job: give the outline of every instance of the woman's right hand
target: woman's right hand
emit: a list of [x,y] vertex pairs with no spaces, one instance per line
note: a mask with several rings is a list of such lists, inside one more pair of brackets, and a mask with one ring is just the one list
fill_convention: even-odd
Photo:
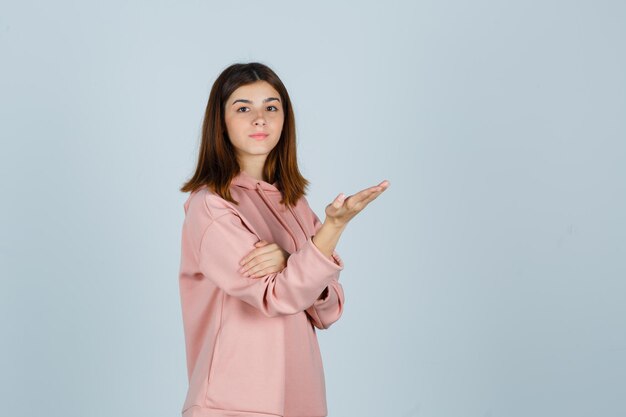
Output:
[[354,217],[372,201],[388,188],[390,184],[386,179],[376,186],[369,187],[357,193],[346,198],[344,193],[339,194],[332,203],[327,206],[325,210],[326,217],[326,221],[331,223],[339,227],[344,227]]

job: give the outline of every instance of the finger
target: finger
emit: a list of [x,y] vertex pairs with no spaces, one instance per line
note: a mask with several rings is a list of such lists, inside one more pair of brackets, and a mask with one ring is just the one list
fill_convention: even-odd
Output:
[[251,259],[243,265],[239,267],[240,268],[236,271],[239,272],[241,274],[245,274],[246,272],[247,271],[258,263],[258,260],[255,258],[253,258]]
[[262,247],[254,249],[239,262],[240,265],[243,265],[248,262],[255,257],[265,253],[271,252],[273,249],[272,245],[267,245]]
[[[346,200],[350,199],[352,201],[359,201],[367,197],[373,193],[379,191],[384,191],[390,184],[388,180],[384,180],[376,186],[372,186],[362,190],[355,194],[347,198],[345,197],[344,193],[339,194],[339,196],[332,202],[334,203],[340,200]],[[337,208],[341,207],[342,204],[338,205],[333,204]]]
[[354,200],[360,201],[378,190],[377,186],[372,186],[360,191],[352,196],[350,197]]
[[238,271],[243,274],[244,274],[252,268],[259,264],[259,263],[263,261],[262,259],[259,259],[259,257],[255,257],[247,262],[247,263],[240,267]]
[[359,212],[364,209],[367,205],[381,194],[384,190],[382,188],[378,190],[372,191],[364,197],[360,199],[351,200],[348,202],[346,204],[347,209],[355,212]]
[[362,201],[366,203],[370,202],[376,198],[385,191],[387,187],[385,186],[377,186],[376,188],[375,186],[375,191],[366,196]]
[[246,261],[238,270],[240,272],[244,272],[246,271],[260,262],[260,255],[251,258]]
[[349,207],[353,207],[358,203],[364,200],[370,196],[371,195],[377,192],[376,188],[375,187],[371,187],[369,188],[361,191],[351,196],[346,199],[346,205]]
[[271,265],[271,266],[265,268],[261,270],[259,270],[253,273],[248,277],[250,278],[260,278],[269,274],[274,273],[279,271],[279,270],[275,265]]
[[390,184],[388,180],[383,180],[377,185],[369,187],[361,191],[361,192],[374,191],[383,191],[388,188]]
[[340,208],[343,204],[346,198],[345,194],[344,193],[340,193],[331,204],[336,208]]
[[250,278],[261,278],[267,275],[282,271],[284,269],[274,265],[272,265],[260,271],[258,271],[253,275],[250,276]]
[[352,208],[354,210],[358,212],[362,211],[365,207],[379,195],[380,195],[380,191],[372,194],[366,198],[356,203],[355,204]]
[[257,270],[256,272],[252,273],[250,277],[255,278],[261,277],[272,273],[276,273],[281,271],[287,266],[283,263],[277,264],[275,262],[270,264],[264,268]]
[[269,260],[274,260],[276,259],[276,255],[272,253],[266,253],[257,256],[249,261],[241,267],[240,266],[239,272],[244,273],[254,267],[268,261]]
[[370,201],[377,197],[377,196],[388,188],[390,184],[386,179],[376,186],[369,187],[361,191],[353,196],[355,201],[360,201],[368,199]]
[[364,208],[366,206],[371,202],[377,198],[380,194],[385,191],[385,187],[381,189],[372,193],[364,199],[358,203],[361,207],[360,209]]
[[243,273],[244,276],[251,276],[255,274],[260,271],[264,270],[270,266],[274,265],[274,261],[273,259],[269,259],[259,263],[251,268],[246,272]]

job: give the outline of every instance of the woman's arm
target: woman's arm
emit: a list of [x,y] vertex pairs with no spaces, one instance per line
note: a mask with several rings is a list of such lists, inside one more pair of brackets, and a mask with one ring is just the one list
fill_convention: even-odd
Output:
[[230,211],[212,219],[202,236],[198,253],[198,263],[200,271],[204,276],[229,295],[240,299],[256,308],[269,317],[299,313],[312,305],[327,286],[336,279],[343,266],[332,260],[318,249],[311,239],[307,240],[300,249],[289,256],[286,267],[280,272],[268,274],[261,278],[246,277],[239,272],[240,262],[254,247],[259,238],[246,227],[242,220],[236,213]]
[[[385,180],[377,186],[367,188],[347,198],[342,193],[330,204],[326,208],[326,218],[323,225],[313,212],[316,235],[311,239],[326,256],[331,256],[339,261],[339,264],[344,265],[334,249],[347,223],[389,186],[389,182]],[[328,294],[322,293],[314,303],[306,311],[315,327],[322,329],[326,329],[341,317],[345,300],[342,286],[338,281],[338,274],[337,279],[332,281],[328,288]]]
[[[342,316],[345,297],[342,285],[338,282],[339,274],[336,279],[334,279],[324,290],[317,299],[306,311],[314,326],[320,329],[327,329]],[[334,228],[329,228],[328,234],[325,232],[320,233],[324,227],[318,217],[310,208],[313,217],[314,227],[316,234],[312,239],[317,244],[324,246],[324,242],[330,241],[332,243],[320,250],[328,256],[332,246],[332,254],[331,258],[339,265],[343,265],[343,261],[334,248],[339,237],[335,241]]]

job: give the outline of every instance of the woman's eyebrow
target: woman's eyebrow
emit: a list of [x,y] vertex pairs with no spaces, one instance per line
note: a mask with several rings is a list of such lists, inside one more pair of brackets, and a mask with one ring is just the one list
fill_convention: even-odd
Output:
[[[252,101],[251,100],[243,99],[238,99],[234,101],[233,101],[232,105],[233,105],[238,102],[248,103],[252,103]],[[263,102],[275,101],[279,101],[280,103],[280,99],[275,97],[271,97],[264,99]]]

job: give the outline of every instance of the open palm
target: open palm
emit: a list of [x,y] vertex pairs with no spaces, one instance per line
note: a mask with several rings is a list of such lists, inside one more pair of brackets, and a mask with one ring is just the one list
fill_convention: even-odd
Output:
[[326,206],[325,212],[327,219],[337,225],[345,225],[371,202],[375,199],[384,191],[388,188],[389,182],[385,180],[377,185],[362,190],[357,193],[346,198],[343,193],[339,194],[332,203]]

